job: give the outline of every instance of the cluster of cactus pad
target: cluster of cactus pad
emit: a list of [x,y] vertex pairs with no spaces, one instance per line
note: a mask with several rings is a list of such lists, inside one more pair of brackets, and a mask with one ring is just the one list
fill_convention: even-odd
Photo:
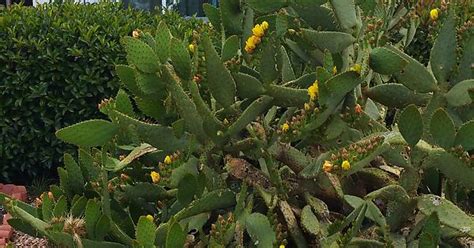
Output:
[[[137,31],[133,37],[124,37],[122,42],[127,52],[128,65],[116,65],[116,72],[122,83],[122,88],[114,98],[104,100],[98,107],[110,120],[88,120],[59,130],[56,137],[79,147],[77,161],[70,153],[64,156],[64,167],[58,169],[60,183],[38,198],[36,207],[2,196],[1,200],[14,217],[9,222],[14,228],[36,236],[46,236],[52,243],[69,247],[410,247],[457,247],[474,238],[474,218],[464,211],[472,208],[474,181],[473,157],[468,153],[474,151],[473,64],[473,35],[458,34],[456,27],[463,23],[456,11],[463,7],[452,1],[447,11],[440,13],[438,23],[440,27],[427,67],[403,52],[416,34],[416,22],[398,25],[401,19],[411,15],[412,7],[408,1],[384,3],[373,1],[331,0],[222,0],[219,8],[203,5],[215,33],[195,33],[189,41],[171,35],[165,22],[159,25],[155,36]],[[259,35],[259,44],[249,54],[244,48],[256,24],[268,23],[268,30]],[[368,29],[369,21],[378,19],[378,29]],[[389,44],[393,33],[403,37],[398,42]]]

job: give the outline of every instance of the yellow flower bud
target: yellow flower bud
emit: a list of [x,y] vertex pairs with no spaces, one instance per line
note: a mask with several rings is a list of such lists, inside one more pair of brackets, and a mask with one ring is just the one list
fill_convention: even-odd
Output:
[[269,27],[269,23],[267,21],[263,21],[261,24],[261,26],[265,32]]
[[436,21],[438,19],[439,15],[439,10],[437,9],[432,9],[430,12],[430,18],[432,21]]
[[246,45],[244,49],[245,49],[246,52],[250,54],[253,53],[253,52],[255,48],[255,47],[252,48],[251,46],[247,45]]
[[164,160],[164,163],[168,165],[172,163],[172,160],[170,156],[168,155],[167,155]]
[[357,104],[356,104],[354,108],[355,113],[357,114],[361,114],[363,111],[361,105]]
[[307,111],[309,111],[311,108],[310,104],[306,103],[304,105],[304,109]]
[[121,180],[125,181],[131,178],[127,175],[123,173],[121,174],[120,175]]
[[358,73],[359,74],[361,74],[362,66],[359,64],[353,64],[355,65],[351,67],[350,70],[350,71],[354,71]]
[[257,36],[254,35],[249,38],[251,41],[255,46],[261,43],[261,38]]
[[138,30],[134,30],[132,33],[132,37],[134,38],[138,38],[140,35],[139,31]]
[[190,52],[194,53],[195,49],[195,45],[193,44],[189,44],[188,48]]
[[332,74],[335,75],[337,74],[337,68],[335,65],[332,69]]
[[309,97],[310,95],[310,99],[314,101],[318,96],[319,92],[319,88],[318,81],[317,79],[307,90],[308,92]]
[[257,37],[255,36],[251,36],[247,39],[246,44],[247,45],[250,47],[255,47],[256,45],[256,41],[254,37]]
[[154,171],[152,171],[150,175],[151,178],[153,183],[155,183],[155,184],[159,182],[161,177],[160,178],[160,174],[158,172]]
[[281,248],[285,248],[285,246],[286,245],[282,244],[278,247]]
[[326,160],[323,165],[323,169],[324,171],[329,173],[330,172],[332,171],[333,165],[331,162]]
[[290,127],[288,123],[284,123],[281,127],[281,129],[283,132],[287,132],[288,131]]
[[257,36],[258,37],[263,37],[264,33],[264,30],[261,25],[257,24],[257,26],[256,24],[252,30],[253,35]]
[[151,215],[146,215],[146,219],[147,219],[153,222],[154,220],[153,216]]
[[349,170],[351,167],[350,162],[348,160],[344,160],[341,165],[342,169],[345,170]]

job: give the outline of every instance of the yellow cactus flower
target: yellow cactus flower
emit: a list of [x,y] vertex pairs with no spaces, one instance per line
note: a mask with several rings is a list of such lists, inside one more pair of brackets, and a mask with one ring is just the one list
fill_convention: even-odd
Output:
[[255,46],[255,43],[253,38],[254,36],[253,35],[249,37],[246,41],[246,45],[248,45],[253,46],[251,45]]
[[253,35],[257,36],[258,37],[263,37],[264,35],[264,28],[259,24],[257,24],[257,26],[256,24],[252,30]]
[[350,70],[350,71],[354,71],[358,73],[359,74],[361,74],[362,66],[359,64],[353,64],[355,65],[351,67]]
[[248,39],[251,40],[252,43],[256,45],[255,46],[261,43],[261,38],[257,36],[253,35]]
[[244,49],[245,49],[246,52],[250,54],[253,53],[253,52],[255,48],[255,46],[251,47],[253,46],[250,46],[247,44]]
[[151,215],[146,215],[146,219],[147,219],[153,222],[154,220],[153,216]]
[[432,9],[430,12],[430,18],[432,21],[436,21],[438,19],[439,15],[439,10],[437,9]]
[[252,36],[248,38],[246,42],[245,51],[249,53],[252,53],[253,51],[256,47],[255,41],[253,37],[252,39],[253,36]]
[[269,23],[267,21],[263,21],[261,24],[261,28],[262,27],[264,31],[268,30],[269,26]]
[[310,104],[306,103],[304,105],[304,109],[307,111],[309,111],[311,108]]
[[259,36],[253,35],[249,37],[246,42],[245,48],[244,48],[247,53],[253,53],[253,52],[257,45],[261,43],[261,38]]
[[318,96],[319,92],[319,84],[317,79],[307,90],[308,92],[309,97],[310,95],[310,99],[314,101]]
[[154,171],[152,171],[150,175],[151,178],[153,183],[155,183],[155,184],[159,182],[161,177],[160,178],[160,174],[158,172]]
[[322,167],[324,171],[329,173],[330,172],[332,171],[333,165],[331,162],[326,160],[323,165],[323,167]]
[[195,49],[195,45],[193,44],[189,44],[188,48],[190,52],[194,53]]
[[332,69],[332,74],[335,75],[337,74],[337,68],[335,65]]
[[290,127],[288,123],[284,123],[281,127],[281,129],[283,132],[287,132],[288,131]]
[[132,33],[132,37],[134,38],[138,38],[140,35],[139,31],[138,30],[134,30]]
[[348,160],[344,160],[341,165],[342,169],[345,170],[349,170],[351,167],[350,162]]
[[170,156],[168,155],[167,155],[164,160],[164,163],[168,165],[172,163],[172,160]]

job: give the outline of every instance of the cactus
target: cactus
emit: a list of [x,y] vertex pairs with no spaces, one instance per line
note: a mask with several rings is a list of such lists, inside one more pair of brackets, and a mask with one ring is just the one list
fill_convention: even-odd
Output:
[[248,233],[257,247],[272,247],[276,243],[276,239],[275,234],[267,217],[259,213],[254,213],[246,217],[245,223],[246,229]]
[[415,105],[410,105],[404,109],[400,116],[399,121],[399,126],[400,132],[409,145],[413,147],[416,145],[421,138],[423,134],[423,121],[420,113]]
[[166,245],[167,248],[177,247],[181,247],[184,246],[186,235],[183,231],[181,227],[178,223],[174,223],[169,230],[167,234]]
[[[441,12],[439,21],[428,24],[441,26],[431,53],[429,69],[414,58],[407,46],[417,38],[417,16],[423,20],[414,3],[394,3],[390,5],[368,1],[246,0],[224,0],[218,8],[207,4],[203,7],[213,27],[203,32],[191,32],[185,37],[173,37],[166,23],[161,21],[155,35],[140,31],[138,36],[123,38],[122,43],[127,53],[128,65],[116,65],[116,72],[121,81],[121,89],[114,98],[102,101],[98,109],[111,120],[90,120],[59,130],[57,138],[80,147],[78,160],[66,153],[63,167],[58,168],[59,186],[51,186],[51,193],[44,193],[36,208],[1,195],[0,200],[13,215],[12,224],[27,232],[44,236],[57,245],[101,247],[182,247],[186,246],[233,247],[269,247],[285,245],[299,247],[365,246],[378,247],[448,244],[456,248],[459,244],[452,236],[472,236],[472,218],[461,210],[470,199],[468,192],[474,188],[471,152],[474,148],[472,113],[472,76],[469,71],[471,38],[466,39],[455,17],[463,3],[450,3],[448,12]],[[81,236],[67,228],[66,223],[69,219],[86,222]],[[440,195],[446,195],[446,199],[424,194],[427,188]],[[408,236],[399,235],[402,226],[412,230]],[[464,50],[457,59],[457,50],[462,46]],[[436,200],[437,207],[428,201],[430,197]]]
[[77,194],[80,195],[83,193],[84,189],[84,181],[83,174],[81,170],[81,169],[72,156],[72,155],[66,153],[64,156],[64,160],[65,168],[69,176],[69,181],[73,194]]
[[429,216],[433,214],[433,213],[437,213],[440,223],[453,228],[462,233],[464,233],[474,238],[474,219],[470,216],[469,216],[451,202],[445,199],[435,195],[423,195],[418,198],[417,203],[417,207],[424,215]]
[[438,217],[435,211],[434,213],[429,216],[425,222],[425,225],[421,234],[420,233],[419,246],[423,245],[423,247],[436,247],[439,242],[440,238],[440,225]]
[[310,206],[308,205],[303,208],[301,215],[301,223],[304,229],[308,232],[316,236],[320,235],[322,231],[320,225],[320,224],[317,218],[312,211]]
[[297,247],[307,247],[307,242],[303,235],[303,234],[293,213],[291,209],[291,206],[285,201],[280,201],[279,207],[284,217],[288,227],[290,233]]
[[474,172],[472,168],[464,162],[458,158],[444,151],[437,150],[430,153],[427,157],[423,162],[423,166],[430,168],[431,167],[438,169],[440,171],[447,177],[454,180],[465,187],[469,189],[474,189],[474,184],[472,180],[474,177]]
[[365,196],[366,200],[373,200],[377,198],[388,201],[387,206],[387,215],[386,217],[387,223],[390,227],[391,230],[394,230],[401,226],[407,220],[414,208],[415,201],[409,197],[407,193],[401,186],[395,185],[391,185],[372,192]]
[[177,221],[200,213],[210,211],[214,209],[220,208],[224,208],[235,203],[235,199],[234,194],[227,190],[217,190],[219,191],[214,191],[203,195],[200,199],[195,200],[186,208],[177,213],[174,217]]
[[203,40],[203,44],[207,60],[206,61],[207,70],[208,76],[207,82],[209,89],[217,101],[225,107],[228,107],[234,103],[235,94],[236,88],[234,80],[231,75],[229,71],[225,67],[211,42],[209,38],[205,37]]
[[366,95],[375,101],[383,104],[389,107],[402,108],[408,106],[406,105],[414,104],[418,106],[423,106],[427,104],[429,99],[429,96],[422,94],[413,92],[402,84],[384,84],[373,87],[367,90]]
[[470,93],[468,92],[471,91],[473,87],[474,89],[474,80],[470,79],[472,80],[466,80],[459,82],[453,87],[445,94],[446,99],[451,106],[458,107],[468,105],[472,103],[472,97],[470,97]]
[[256,78],[250,75],[242,73],[238,73],[233,75],[235,80],[237,92],[238,96],[243,99],[247,98],[251,99],[256,98],[261,95],[265,92],[265,89],[260,81]]
[[470,150],[474,149],[474,143],[472,138],[473,138],[474,123],[473,121],[469,121],[469,122],[464,123],[459,129],[456,135],[455,142],[455,144],[460,145],[466,150]]
[[398,48],[390,47],[388,48],[409,62],[408,63],[401,72],[398,72],[394,74],[398,81],[410,89],[420,93],[425,93],[433,91],[437,89],[437,83],[433,75],[420,63],[414,59],[397,49]]
[[85,210],[85,225],[88,235],[89,238],[95,238],[96,236],[96,225],[100,216],[100,207],[97,202],[93,200],[89,200],[87,203]]
[[379,47],[381,48],[376,48],[371,51],[369,61],[369,65],[375,72],[386,75],[390,75],[399,72],[404,69],[409,62],[401,56],[387,48],[383,47]]
[[230,35],[237,34],[241,34],[242,30],[242,22],[243,16],[241,8],[239,1],[233,0],[225,0],[220,3],[221,21],[225,30],[226,34]]
[[430,125],[430,132],[433,137],[434,142],[441,147],[445,149],[451,148],[453,146],[456,133],[454,123],[447,113],[442,109],[438,109],[431,118]]
[[430,61],[431,69],[436,79],[440,82],[446,82],[450,77],[452,71],[457,62],[456,59],[456,49],[457,45],[456,36],[456,26],[455,13],[452,9],[445,20],[437,38],[433,46],[432,51],[430,55]]
[[83,147],[88,147],[99,146],[103,145],[111,139],[116,135],[118,130],[117,126],[110,122],[103,120],[89,120],[61,129],[56,132],[57,137],[62,140],[68,143],[74,144]]
[[382,213],[381,213],[379,208],[371,201],[365,201],[362,199],[355,196],[347,195],[344,198],[355,210],[364,204],[367,204],[367,210],[365,214],[365,218],[366,217],[378,224],[380,227],[384,228],[387,224],[386,220]]
[[146,73],[155,73],[159,68],[159,64],[157,56],[151,47],[144,42],[138,39],[135,39],[131,37],[125,37],[121,40],[127,52],[127,59],[130,64],[136,65],[139,70]]
[[157,149],[148,144],[144,143],[145,144],[142,144],[138,147],[134,148],[129,154],[112,168],[106,168],[113,171],[117,171],[121,170],[131,163],[136,159],[148,153],[152,153],[157,151]]
[[357,23],[356,14],[356,10],[355,5],[353,1],[333,0],[330,1],[330,2],[333,9],[334,9],[335,15],[341,28],[344,30],[350,30],[355,27]]
[[355,42],[355,38],[349,34],[340,32],[326,31],[318,31],[307,29],[302,29],[303,37],[313,44],[319,49],[323,51],[327,49],[332,53],[338,53],[342,51],[350,45]]
[[156,225],[153,222],[153,218],[149,218],[145,216],[141,216],[139,220],[137,225],[136,234],[136,238],[139,245],[146,247],[153,247],[155,234]]
[[55,203],[55,205],[52,212],[54,217],[59,217],[63,216],[67,213],[68,207],[68,203],[65,197],[63,196],[61,196]]
[[263,97],[258,99],[253,102],[242,114],[228,129],[226,133],[226,136],[231,137],[236,134],[244,128],[253,120],[264,111],[266,110],[269,104],[273,99],[271,97],[265,96]]
[[223,45],[221,57],[221,60],[224,62],[229,60],[236,56],[240,48],[239,39],[239,37],[235,35],[228,37],[227,39]]
[[284,7],[288,4],[288,0],[278,0],[274,1],[270,0],[261,1],[257,0],[250,0],[246,2],[250,7],[258,12],[265,13],[274,12]]

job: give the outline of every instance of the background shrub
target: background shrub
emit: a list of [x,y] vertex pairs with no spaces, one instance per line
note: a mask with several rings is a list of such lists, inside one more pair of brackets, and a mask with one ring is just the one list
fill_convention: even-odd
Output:
[[87,119],[101,117],[96,107],[100,99],[114,94],[118,88],[118,80],[114,76],[114,65],[125,62],[125,54],[119,41],[122,36],[129,35],[134,29],[155,30],[160,20],[165,18],[175,36],[184,37],[192,35],[192,30],[201,23],[196,20],[185,21],[176,13],[158,14],[123,8],[120,4],[103,2],[99,4],[85,5],[70,3],[41,5],[35,8],[18,6],[0,12],[0,164],[1,171],[0,181],[27,181],[34,176],[51,173],[61,159],[63,152],[72,149],[55,138],[54,131],[60,128]]

